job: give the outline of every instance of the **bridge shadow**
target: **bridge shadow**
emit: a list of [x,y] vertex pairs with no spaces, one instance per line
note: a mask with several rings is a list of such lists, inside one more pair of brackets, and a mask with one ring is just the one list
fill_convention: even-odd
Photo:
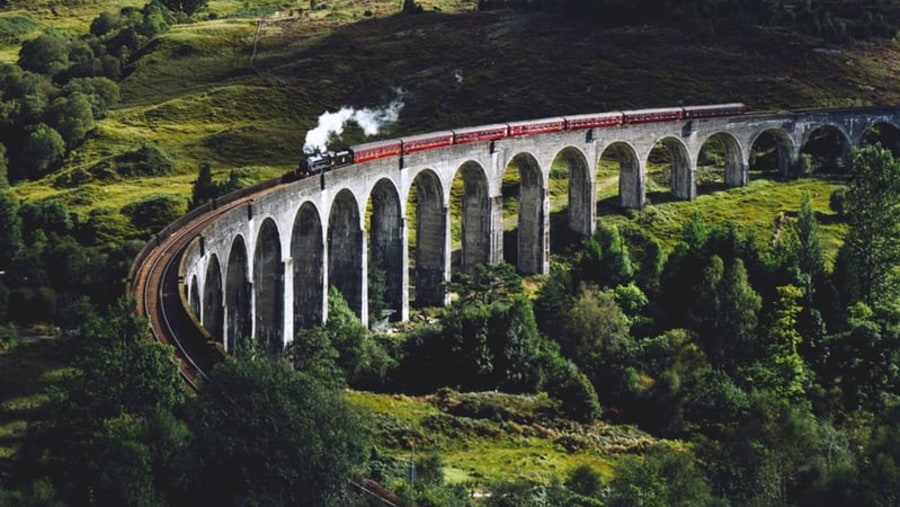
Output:
[[584,237],[578,232],[572,230],[569,226],[569,216],[568,209],[566,208],[550,213],[550,248],[551,254],[570,254],[577,250]]
[[728,190],[733,187],[730,187],[723,182],[716,182],[714,183],[706,183],[697,186],[697,196],[705,195]]
[[670,190],[662,190],[658,191],[648,192],[646,195],[646,205],[658,205],[675,202],[682,200],[675,197]]

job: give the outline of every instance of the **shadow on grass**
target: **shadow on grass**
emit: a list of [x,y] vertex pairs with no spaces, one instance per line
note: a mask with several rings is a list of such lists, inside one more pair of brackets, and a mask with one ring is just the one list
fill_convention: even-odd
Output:
[[[12,452],[20,446],[28,426],[46,417],[46,400],[44,393],[48,383],[47,374],[64,367],[71,354],[71,349],[65,341],[57,339],[39,338],[19,341],[9,349],[0,351],[0,426],[3,430],[0,440],[0,453]],[[0,470],[9,465],[10,459],[0,456]]]

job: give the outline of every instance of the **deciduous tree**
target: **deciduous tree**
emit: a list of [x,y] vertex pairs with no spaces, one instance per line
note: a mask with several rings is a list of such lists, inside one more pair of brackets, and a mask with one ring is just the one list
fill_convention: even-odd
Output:
[[162,3],[168,8],[173,11],[183,12],[189,15],[193,14],[207,5],[208,0],[161,0]]
[[345,497],[351,476],[365,462],[366,442],[360,420],[337,392],[325,389],[310,377],[294,370],[286,361],[259,356],[255,359],[228,360],[215,368],[201,390],[192,427],[197,438],[201,481],[194,486],[203,491],[203,501],[212,505],[320,506],[347,505]]

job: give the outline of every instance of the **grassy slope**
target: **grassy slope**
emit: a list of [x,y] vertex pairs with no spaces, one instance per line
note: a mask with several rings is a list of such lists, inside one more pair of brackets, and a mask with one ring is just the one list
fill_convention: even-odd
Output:
[[[893,42],[865,43],[826,53],[819,42],[774,30],[757,30],[734,36],[701,37],[667,28],[648,27],[598,31],[579,21],[506,12],[473,13],[474,0],[421,2],[429,12],[415,16],[391,16],[399,2],[332,0],[327,9],[300,16],[289,11],[309,2],[256,2],[268,16],[258,25],[237,0],[211,0],[210,7],[220,18],[172,28],[122,84],[122,103],[73,156],[64,170],[87,166],[145,142],[158,144],[176,160],[177,174],[166,177],[92,184],[73,190],[54,189],[45,181],[22,185],[15,189],[24,198],[60,197],[81,213],[99,204],[119,207],[144,195],[162,191],[187,196],[198,163],[209,160],[219,173],[242,168],[259,177],[278,175],[295,164],[305,132],[322,112],[343,106],[374,107],[389,102],[398,86],[406,92],[400,121],[382,135],[388,136],[481,123],[602,110],[738,100],[757,110],[900,102],[900,46]],[[671,245],[689,209],[701,208],[711,220],[734,219],[753,229],[758,242],[771,240],[779,214],[797,209],[801,192],[812,194],[833,252],[840,230],[827,216],[828,182],[804,181],[787,184],[755,179],[748,188],[704,195],[693,203],[661,203],[660,195],[650,194],[651,207],[632,218],[613,212],[610,202],[616,187],[614,178],[599,188],[601,220],[619,224],[639,224]],[[453,439],[436,436],[431,450],[443,452],[454,480],[509,478],[520,473],[546,481],[549,470],[564,473],[573,463],[588,462],[608,471],[610,454],[568,453],[556,444],[521,437]],[[17,43],[49,27],[81,33],[99,11],[144,4],[142,0],[60,2],[51,0],[13,1],[10,9],[0,13],[0,61],[15,61]],[[353,402],[384,412],[412,428],[436,408],[420,400],[352,393]],[[37,391],[28,391],[45,365],[37,362],[30,379],[15,390],[3,390],[0,453],[9,453],[25,421],[9,411]],[[406,453],[402,445],[385,445],[389,452]],[[374,19],[362,15],[367,8],[375,13]]]
[[65,351],[58,340],[31,334],[28,339],[13,346],[5,346],[0,342],[0,472],[18,447],[28,425],[41,417],[40,409],[48,400],[45,390],[63,370],[66,360]]
[[[470,12],[475,2],[423,2],[425,6],[438,5],[442,11],[412,16],[389,15],[398,2],[373,0],[369,2],[336,1],[306,16],[284,9],[263,19],[258,30],[256,18],[228,18],[177,26],[158,40],[153,52],[138,62],[135,72],[122,83],[122,103],[63,169],[81,168],[145,142],[158,144],[175,159],[179,175],[149,181],[104,183],[107,204],[117,206],[160,189],[184,195],[200,162],[209,161],[219,173],[242,167],[262,176],[275,176],[295,165],[306,130],[314,126],[319,113],[344,106],[373,107],[386,104],[400,87],[405,91],[405,105],[399,122],[381,135],[388,136],[480,123],[601,110],[742,99],[755,110],[860,103],[897,103],[900,89],[892,76],[900,72],[900,47],[894,43],[859,44],[836,53],[822,51],[818,42],[773,30],[759,30],[738,36],[703,37],[658,27],[598,30],[574,20],[504,12],[484,13]],[[74,29],[88,26],[91,1],[84,1],[72,21],[61,22],[61,16],[40,17],[48,11],[40,8],[31,16],[38,24]],[[54,195],[45,182],[20,186],[19,195],[36,198]],[[241,8],[237,2],[213,1],[210,9],[225,17]],[[364,17],[365,8],[375,12],[375,17]],[[70,200],[81,212],[87,207]],[[352,135],[348,143],[362,141]]]

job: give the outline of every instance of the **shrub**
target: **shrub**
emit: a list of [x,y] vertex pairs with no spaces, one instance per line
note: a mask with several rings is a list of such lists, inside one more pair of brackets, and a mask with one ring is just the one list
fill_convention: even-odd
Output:
[[129,204],[122,208],[122,213],[130,218],[133,225],[144,233],[152,233],[160,230],[184,214],[187,210],[187,201],[183,197],[163,194],[156,194],[134,203]]
[[582,422],[587,422],[598,418],[603,414],[596,391],[587,376],[580,372],[575,364],[568,360],[556,358],[550,368],[546,388],[547,392],[562,403],[562,409],[570,419]]
[[37,38],[24,42],[21,47],[19,55],[18,65],[26,70],[43,74],[52,75],[68,67],[69,63],[69,54],[68,42],[63,36],[44,34]]
[[168,174],[172,172],[174,165],[170,158],[159,148],[153,145],[143,145],[139,149],[119,155],[113,159],[118,174],[123,177],[158,176]]
[[845,213],[845,204],[848,191],[848,187],[841,187],[834,190],[831,194],[829,200],[829,208],[842,218]]
[[26,138],[23,148],[24,162],[26,173],[31,179],[38,179],[58,166],[66,152],[66,146],[63,137],[53,128],[43,123],[29,126],[26,130]]

